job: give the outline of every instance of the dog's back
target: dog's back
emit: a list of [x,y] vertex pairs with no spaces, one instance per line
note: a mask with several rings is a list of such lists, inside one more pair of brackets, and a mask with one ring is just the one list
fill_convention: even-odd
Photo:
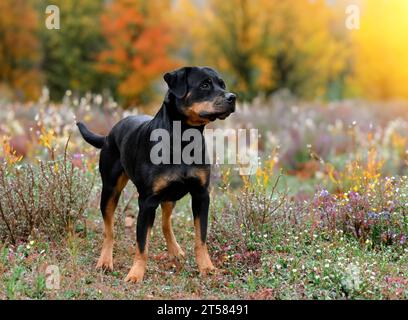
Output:
[[116,123],[107,136],[98,135],[92,132],[81,122],[77,122],[77,125],[82,136],[86,142],[97,148],[101,149],[105,144],[107,138],[111,142],[115,142],[116,146],[120,149],[120,147],[128,135],[136,130],[144,123],[150,121],[153,117],[146,115],[135,115],[133,116],[129,116],[123,119]]

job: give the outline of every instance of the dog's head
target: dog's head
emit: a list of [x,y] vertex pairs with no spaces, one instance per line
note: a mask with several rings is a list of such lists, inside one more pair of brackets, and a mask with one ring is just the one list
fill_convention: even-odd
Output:
[[225,83],[216,71],[207,67],[184,67],[164,75],[164,79],[169,87],[169,93],[175,97],[177,112],[183,114],[187,123],[192,126],[201,126],[217,119],[226,119],[235,109],[236,95],[227,91]]

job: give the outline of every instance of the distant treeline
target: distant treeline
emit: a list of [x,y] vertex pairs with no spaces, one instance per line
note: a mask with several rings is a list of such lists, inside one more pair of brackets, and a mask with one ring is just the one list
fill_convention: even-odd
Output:
[[[77,94],[88,92],[111,92],[123,105],[148,104],[155,100],[162,89],[161,74],[182,65],[211,65],[223,74],[231,88],[238,93],[241,99],[249,101],[258,96],[266,96],[281,88],[288,88],[293,94],[306,99],[313,98],[336,99],[353,96],[375,99],[408,98],[408,40],[408,1],[402,0],[384,1],[380,0],[358,1],[357,11],[346,11],[349,0],[232,0],[226,1],[148,0],[55,0],[51,3],[59,8],[61,29],[48,29],[45,22],[47,18],[46,8],[50,3],[45,0],[0,0],[0,95],[11,99],[30,100],[38,98],[44,85],[50,89],[52,99],[59,100],[68,89]],[[361,28],[352,30],[345,25],[349,14],[354,14]]]

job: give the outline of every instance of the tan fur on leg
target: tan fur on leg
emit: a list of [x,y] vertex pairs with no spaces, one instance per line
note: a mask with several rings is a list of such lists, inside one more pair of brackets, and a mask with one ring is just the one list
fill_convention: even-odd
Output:
[[177,242],[173,232],[171,221],[171,216],[174,205],[172,202],[164,202],[161,204],[162,212],[162,228],[164,236],[166,240],[168,251],[170,256],[180,259],[185,257],[185,254]]
[[215,268],[212,263],[210,257],[208,253],[207,245],[201,241],[201,230],[199,218],[195,218],[194,220],[195,230],[195,251],[196,261],[201,275],[205,275],[209,272],[215,270]]
[[136,283],[142,281],[146,270],[148,253],[148,246],[150,235],[150,233],[151,229],[149,228],[147,232],[146,242],[144,252],[142,253],[140,252],[138,242],[136,245],[136,253],[135,255],[133,264],[128,274],[125,279],[126,282],[131,282]]
[[113,270],[113,228],[114,213],[116,206],[113,200],[114,199],[110,199],[105,211],[104,220],[104,239],[100,257],[97,263],[96,268],[111,271]]
[[129,180],[127,175],[124,172],[118,179],[116,185],[115,190],[108,202],[105,210],[104,217],[104,239],[100,256],[97,263],[96,268],[111,271],[113,271],[113,246],[114,234],[113,230],[114,226],[114,213],[117,206],[117,195],[121,193],[124,188]]

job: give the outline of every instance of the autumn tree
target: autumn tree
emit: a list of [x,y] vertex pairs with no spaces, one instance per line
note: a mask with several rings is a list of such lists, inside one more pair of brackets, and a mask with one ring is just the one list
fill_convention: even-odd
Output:
[[123,99],[125,105],[147,103],[153,99],[155,91],[154,85],[156,80],[161,78],[162,74],[176,66],[175,62],[170,55],[172,44],[172,35],[170,25],[167,20],[167,15],[170,10],[171,1],[153,0],[115,0],[107,6],[101,20],[104,35],[110,47],[99,55],[99,69],[104,72],[116,78],[118,82],[118,93]]
[[33,1],[29,0],[0,0],[0,87],[11,89],[14,97],[30,100],[35,98],[39,95],[42,80],[39,65],[41,57],[40,44],[38,37],[38,19]]
[[[104,47],[104,41],[102,36],[99,17],[103,8],[104,0],[56,0],[51,3],[58,6],[60,10],[60,29],[46,29],[44,22],[41,28],[43,40],[44,54],[43,68],[46,76],[46,82],[50,90],[52,99],[60,99],[68,89],[79,94],[82,94],[87,91],[99,91],[109,85],[106,78],[103,78],[96,68],[96,61],[98,55]],[[41,2],[40,10],[44,13],[49,1],[40,0]]]
[[210,0],[202,5],[193,5],[187,0],[181,1],[178,9],[181,15],[189,17],[179,24],[184,31],[182,40],[189,41],[188,46],[192,48],[192,62],[213,65],[229,76],[234,87],[240,94],[241,98],[249,100],[262,92],[271,93],[280,88],[288,88],[295,94],[305,97],[323,96],[327,93],[330,83],[334,81],[344,72],[347,52],[340,34],[331,28],[332,18],[331,12],[325,1],[293,0],[240,0],[222,1]]
[[362,96],[372,99],[408,98],[408,62],[407,58],[408,46],[408,1],[404,0],[394,0],[390,1],[376,0],[367,1],[363,1],[360,7],[361,21],[360,30],[350,30],[353,46],[353,73],[350,77],[348,82],[350,90],[353,95]]

